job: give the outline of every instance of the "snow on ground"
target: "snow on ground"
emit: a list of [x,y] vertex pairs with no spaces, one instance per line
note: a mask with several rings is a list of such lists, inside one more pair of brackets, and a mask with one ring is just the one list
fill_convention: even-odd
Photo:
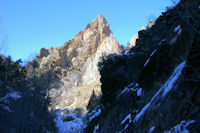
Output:
[[19,92],[13,91],[9,93],[4,96],[5,97],[0,98],[0,102],[4,103],[4,104],[0,104],[0,108],[1,106],[3,109],[9,111],[7,112],[12,112],[12,110],[8,107],[10,106],[3,105],[5,104],[9,104],[10,103],[9,98],[11,98],[15,100],[16,100],[21,97],[18,93]]
[[[58,111],[56,113],[56,118],[54,120],[59,131],[59,133],[75,133],[79,132],[77,133],[81,132],[81,131],[85,126],[83,119],[84,118],[80,118],[75,115],[77,114],[72,113],[65,115],[63,114],[62,110]],[[73,119],[69,120],[65,120],[68,118],[69,118],[69,117]]]
[[139,88],[137,92],[137,96],[141,96],[142,92],[142,88]]
[[13,91],[14,92],[9,93],[5,96],[1,98],[0,99],[1,102],[9,103],[8,97],[9,98],[13,98],[15,100],[21,97],[17,92]]
[[[127,129],[130,123],[131,125],[132,121],[132,118],[134,114],[138,112],[137,108],[136,110],[135,110],[131,113],[127,115],[121,123],[121,127],[123,124],[123,128],[122,131],[123,131]],[[121,133],[121,131],[119,132],[120,133]],[[125,124],[127,125],[124,125]]]
[[149,130],[149,132],[147,133],[153,133],[155,129],[155,126],[152,126]]
[[129,88],[128,87],[124,87],[126,88],[122,91],[121,92],[118,96],[119,97],[125,92],[129,90]]
[[129,88],[135,84],[136,88],[137,86],[138,88],[139,84],[134,82],[128,85]]
[[[132,120],[132,118],[131,113],[127,115],[123,121],[121,123],[122,126],[125,122],[129,121],[128,124],[125,125],[123,130],[125,130],[129,125],[132,121],[134,122],[133,123],[137,122],[145,113],[153,103],[156,100],[160,99],[166,95],[167,93],[171,91],[181,74],[184,67],[185,67],[186,63],[186,61],[184,61],[178,65],[174,70],[172,74],[162,87],[161,87],[151,99],[141,110],[138,114],[136,111],[137,115],[134,118],[134,120]],[[118,96],[119,97],[125,92],[127,92],[131,90],[136,91],[137,91],[137,96],[140,96],[142,93],[142,88],[139,88],[139,85],[137,83],[133,82],[121,92]],[[155,127],[151,127],[151,129],[149,131],[150,133],[154,131]],[[150,56],[149,60],[150,59],[156,51],[155,49]],[[148,59],[146,64],[145,62],[145,66],[148,62]],[[179,29],[178,27],[177,30]],[[130,88],[131,87],[133,88]]]
[[[157,92],[147,104],[143,107],[139,113],[135,112],[138,114],[134,117],[133,123],[137,122],[145,113],[153,103],[157,98],[157,100],[162,98],[163,97],[169,92],[170,92],[176,82],[180,76],[183,68],[184,68],[184,67],[186,63],[186,61],[184,61],[178,65],[174,70],[172,75],[170,77],[165,83]],[[125,119],[121,122],[121,126],[122,125],[128,120],[129,120],[128,124],[126,124],[125,128],[124,126],[124,131],[127,128],[132,121],[132,118],[130,113],[129,115],[127,115]],[[137,91],[137,94],[140,95],[141,95],[142,91],[142,88],[138,88]],[[156,128],[154,127],[150,127],[152,128],[148,131],[151,133]],[[125,90],[121,91],[123,92],[128,90],[126,87]],[[138,85],[136,86],[138,87]]]
[[150,107],[151,103],[150,101],[149,103],[145,105],[141,111],[135,116],[134,121],[134,122],[138,121],[141,116],[144,115],[144,114],[149,107]]
[[173,73],[167,81],[162,88],[164,89],[164,91],[163,96],[165,96],[169,91],[170,93],[170,91],[173,87],[175,83],[178,79],[181,74],[182,70],[184,67],[186,63],[186,61],[183,62],[179,65],[177,66]]
[[1,107],[5,110],[9,112],[13,112],[12,111],[8,106],[2,105],[0,103],[0,107]]
[[97,133],[97,132],[99,129],[99,124],[95,126],[94,129],[93,133]]
[[99,116],[101,112],[101,108],[100,107],[97,111],[95,110],[92,111],[89,115],[89,122],[90,122],[95,118]]
[[179,24],[176,28],[175,26],[174,32],[178,32],[178,34],[179,36],[182,31],[181,26]]
[[149,58],[147,60],[144,65],[145,68],[148,63],[149,63],[150,59],[154,54],[157,50],[156,48],[151,54]]
[[63,113],[66,111],[64,110],[70,110],[70,111],[74,110],[77,102],[77,96],[76,98],[75,96],[74,101],[70,106],[66,106],[65,108],[59,109],[56,113],[56,118],[54,120],[59,131],[59,133],[75,133],[73,132],[77,133],[81,132],[81,131],[85,126],[85,124],[84,119],[85,115],[79,116],[75,113],[72,112],[67,114]]
[[130,123],[132,121],[131,116],[131,114],[128,114],[125,118],[121,123],[121,125],[124,124],[128,119]]
[[180,121],[182,122],[177,125],[173,127],[168,131],[164,131],[164,133],[189,133],[189,130],[187,129],[190,124],[195,123],[195,120],[191,120],[189,121],[185,122],[187,121]]
[[120,93],[117,97],[119,98],[123,93],[133,91],[137,91],[137,95],[140,96],[138,94],[142,93],[142,88],[139,88],[139,84],[134,82],[130,84],[129,83],[128,87],[124,87],[126,88],[120,92]]
[[134,121],[134,122],[138,121],[140,117],[144,115],[144,114],[151,105],[160,94],[161,96],[162,91],[163,93],[162,97],[163,96],[164,96],[171,90],[181,74],[182,70],[184,67],[186,63],[186,61],[184,61],[178,65],[174,70],[173,74],[170,77],[165,83],[157,92],[152,98],[149,103],[147,103],[139,113],[135,116]]
[[124,130],[126,130],[131,122],[132,122],[132,118],[131,114],[128,114],[125,118],[121,123],[121,125],[125,124],[125,122],[127,122],[123,129]]

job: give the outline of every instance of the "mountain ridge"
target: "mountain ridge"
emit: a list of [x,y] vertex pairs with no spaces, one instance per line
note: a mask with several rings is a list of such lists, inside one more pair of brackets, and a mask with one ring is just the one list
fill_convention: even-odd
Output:
[[65,43],[59,47],[52,47],[48,49],[42,48],[38,56],[25,67],[21,66],[19,61],[13,62],[10,57],[0,56],[0,114],[1,118],[0,123],[0,132],[56,132],[63,133],[80,132],[91,133],[118,132],[155,133],[160,132],[169,133],[190,132],[195,133],[200,131],[200,88],[200,69],[199,65],[200,57],[200,36],[199,32],[200,28],[200,0],[181,0],[178,4],[168,9],[159,16],[154,22],[150,22],[147,26],[141,29],[131,40],[125,52],[120,46],[110,28],[109,24],[103,15],[99,15],[72,39]]
[[[110,30],[110,26],[102,14],[100,14],[93,20],[91,24],[87,24],[85,28],[76,35],[75,38],[67,42],[61,47],[52,47],[49,49],[42,48],[39,54],[34,61],[28,64],[28,71],[30,76],[36,72],[38,76],[44,76],[44,80],[48,80],[49,81],[46,86],[51,100],[51,110],[68,110],[68,115],[78,108],[82,110],[83,114],[87,112],[88,103],[93,91],[98,98],[101,94],[100,81],[100,75],[98,69],[98,63],[103,55],[118,54],[122,52],[122,49],[116,39],[114,35]],[[78,118],[82,119],[81,116]]]

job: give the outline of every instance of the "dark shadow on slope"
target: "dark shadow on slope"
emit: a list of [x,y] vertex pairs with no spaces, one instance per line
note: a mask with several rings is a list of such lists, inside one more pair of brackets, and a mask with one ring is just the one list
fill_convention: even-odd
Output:
[[49,103],[50,101],[43,88],[39,86],[38,82],[39,80],[37,76],[31,79],[27,79],[26,74],[26,69],[20,65],[20,61],[14,62],[9,58],[4,57],[0,59],[0,79],[1,83],[0,87],[0,91],[5,93],[1,95],[0,122],[0,132],[8,132],[6,133],[15,132],[28,132],[32,133],[37,132],[55,132],[56,130],[53,120],[53,117],[48,110]]

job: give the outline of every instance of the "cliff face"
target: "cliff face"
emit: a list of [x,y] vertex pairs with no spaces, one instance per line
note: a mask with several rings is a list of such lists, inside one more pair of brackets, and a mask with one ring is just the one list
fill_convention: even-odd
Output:
[[53,47],[49,49],[41,49],[40,53],[35,60],[31,62],[28,66],[30,75],[34,72],[36,72],[38,76],[44,77],[43,85],[46,80],[49,80],[46,86],[49,91],[49,95],[51,98],[51,109],[56,110],[65,110],[65,112],[71,112],[77,109],[81,109],[81,113],[87,112],[87,107],[89,99],[93,91],[97,97],[101,94],[100,83],[100,76],[97,65],[101,58],[103,54],[118,54],[122,52],[122,50],[117,41],[114,35],[110,30],[109,25],[103,15],[99,15],[92,23],[87,25],[84,30],[78,33],[73,40],[66,42],[63,46],[59,47]]
[[[49,49],[41,49],[40,53],[32,64],[36,64],[35,71],[42,73],[41,71],[53,71],[55,76],[58,80],[60,82],[57,86],[57,88],[51,88],[49,93],[51,97],[54,97],[53,101],[54,103],[53,105],[56,109],[65,108],[72,102],[73,102],[73,98],[77,97],[79,99],[76,101],[81,101],[80,105],[85,107],[91,94],[93,90],[98,93],[100,93],[100,76],[97,65],[99,61],[102,54],[118,54],[122,51],[116,39],[113,34],[110,30],[109,25],[103,15],[99,15],[92,23],[87,25],[84,30],[78,33],[73,40],[66,42],[63,46],[59,47],[53,47]],[[55,86],[56,82],[51,82],[49,86]]]
[[[133,132],[140,133],[167,132],[171,133],[176,132],[199,132],[200,104],[199,96],[200,92],[200,75],[199,77],[200,69],[199,65],[200,55],[200,37],[199,33],[200,27],[200,7],[200,0],[181,0],[179,4],[163,13],[157,20],[141,30],[131,41],[127,49],[126,53],[121,53],[121,49],[114,36],[110,31],[109,25],[101,14],[90,24],[88,24],[84,30],[78,33],[74,39],[57,48],[42,49],[37,58],[28,65],[28,72],[30,76],[35,73],[39,78],[42,85],[45,90],[47,89],[52,101],[51,105],[51,109],[56,111],[56,117],[54,120],[60,133],[71,132]],[[104,56],[100,61],[101,54],[113,54],[114,52],[118,55],[114,55]],[[87,106],[92,106],[91,110],[87,111]],[[102,93],[101,101],[97,100]],[[100,65],[98,70],[97,63]]]
[[101,113],[97,116],[88,124],[87,131],[102,132],[123,132],[150,133],[165,132],[169,133],[178,132],[200,132],[199,121],[199,104],[200,106],[199,96],[200,92],[199,87],[199,74],[200,70],[199,65],[197,65],[200,58],[199,53],[199,34],[200,26],[199,19],[200,9],[199,7],[200,1],[196,0],[192,1],[188,0],[181,0],[179,4],[165,12],[158,18],[152,26],[138,32],[137,40],[134,47],[130,49],[128,53],[112,56],[111,56],[102,63],[102,67],[100,71],[101,75],[102,89],[102,97],[103,105],[95,110],[101,110]]

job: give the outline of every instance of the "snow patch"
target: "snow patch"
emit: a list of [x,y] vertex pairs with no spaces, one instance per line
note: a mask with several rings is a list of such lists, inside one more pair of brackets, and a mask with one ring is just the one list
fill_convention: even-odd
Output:
[[[85,116],[86,115],[79,116],[75,113],[70,113],[66,114],[65,111],[66,110],[67,110],[71,111],[75,109],[77,102],[77,97],[75,97],[73,103],[71,105],[63,107],[63,108],[58,110],[56,113],[56,118],[54,120],[59,131],[59,133],[68,133],[77,132],[81,132],[81,131],[85,126],[85,124],[83,120]],[[59,108],[61,107],[56,107]]]
[[[100,115],[101,111],[101,108],[100,108],[97,110],[98,111],[94,110],[88,115],[91,115],[90,117],[89,118],[89,122],[90,122],[95,118]],[[94,114],[92,115],[90,114]]]
[[178,79],[181,74],[182,70],[184,67],[186,63],[186,61],[184,61],[181,63],[175,68],[173,73],[170,77],[165,83],[157,92],[152,98],[149,103],[147,103],[139,113],[135,116],[134,121],[134,122],[138,121],[140,117],[144,115],[144,114],[156,98],[157,97],[164,91],[163,96],[162,94],[163,98],[172,88]]
[[121,123],[122,126],[128,119],[130,123],[132,121],[131,118],[131,114],[128,114],[125,118]]
[[142,92],[142,88],[139,88],[137,92],[137,96],[141,96]]
[[164,133],[189,133],[189,130],[187,129],[190,124],[195,123],[195,120],[191,120],[189,121],[185,122],[187,121],[181,121],[181,123],[173,127],[168,131],[164,131]]
[[183,62],[179,65],[177,66],[173,73],[164,85],[163,87],[164,91],[163,96],[165,96],[172,88],[177,80],[181,74],[182,70],[184,67],[186,63],[186,61]]
[[[9,93],[4,96],[5,97],[0,98],[0,102],[3,102],[5,104],[9,104],[10,103],[9,98],[13,98],[12,99],[16,100],[21,97],[18,93],[19,92],[13,91]],[[6,106],[1,104],[0,105],[3,109],[9,111],[7,112],[12,112],[12,110],[8,107],[10,106]],[[11,87],[10,90],[12,89]],[[9,88],[8,86],[7,88]]]
[[[77,115],[73,113],[66,115],[63,114],[62,110],[58,111],[56,113],[56,118],[54,120],[59,131],[59,133],[68,133],[77,132],[81,132],[82,128],[83,129],[85,125],[84,126],[83,118],[80,118],[76,116]],[[72,117],[73,119],[68,121],[64,119],[68,118],[66,117]]]
[[150,56],[153,56],[154,54],[157,50],[156,48],[151,54]]
[[[139,111],[136,109],[132,112],[133,113],[128,114],[121,123],[121,126],[123,126],[122,132],[123,131],[127,129],[128,127],[132,122],[132,118],[134,115],[135,114]],[[121,133],[121,131],[119,132],[120,133]],[[125,124],[126,124],[126,125],[125,126]]]
[[0,101],[8,104],[9,102],[8,98],[13,98],[15,100],[21,97],[17,92],[13,91],[13,92],[6,94],[4,97],[0,98]]
[[10,108],[9,107],[4,105],[0,105],[0,107],[1,107],[5,110],[9,112],[12,112]]
[[150,107],[151,103],[150,101],[149,103],[145,105],[141,111],[135,116],[134,121],[134,122],[138,121],[141,116],[144,115],[144,114],[149,107]]
[[118,96],[119,97],[125,92],[129,90],[129,88],[128,87],[124,87],[126,88],[122,91],[121,92]]
[[4,106],[4,109],[8,111],[8,112],[12,112],[10,108],[8,106]]
[[7,97],[10,97],[14,99],[17,99],[21,97],[17,92],[12,92],[8,94]]
[[[130,92],[130,91],[137,91],[137,95],[140,96],[138,95],[139,93],[142,93],[140,91],[142,91],[142,88],[139,88],[139,84],[134,82],[128,85],[128,87],[125,87],[125,89],[120,92],[120,94],[117,96],[119,98],[123,93],[125,93],[125,92]],[[141,89],[141,90],[140,89]],[[139,91],[139,92],[138,92]]]
[[144,65],[145,68],[148,63],[149,63],[150,59],[151,58],[148,58]]
[[140,85],[139,84],[134,82],[129,85],[128,86],[129,88],[135,84],[136,87]]
[[154,54],[157,50],[156,48],[151,54],[149,58],[147,60],[144,65],[145,68],[148,63],[149,63],[150,59]]
[[182,31],[181,26],[179,24],[176,28],[175,26],[174,32],[178,32],[178,34],[179,36]]
[[97,133],[97,132],[99,129],[99,124],[95,126],[93,133]]
[[152,126],[149,131],[148,133],[153,133],[155,129],[155,126]]

